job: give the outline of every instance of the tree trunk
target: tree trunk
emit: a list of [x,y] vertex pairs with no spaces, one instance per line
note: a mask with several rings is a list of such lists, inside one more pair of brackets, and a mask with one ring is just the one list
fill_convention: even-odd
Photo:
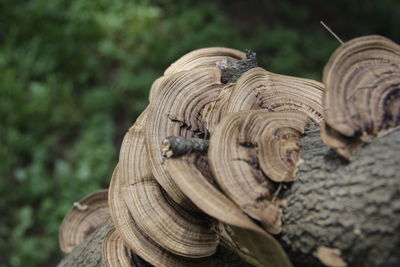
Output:
[[[286,193],[288,204],[283,213],[283,225],[282,232],[278,237],[295,266],[319,266],[323,264],[316,258],[319,247],[326,247],[337,250],[337,256],[345,261],[348,266],[400,266],[400,184],[400,130],[398,129],[372,141],[355,152],[350,162],[343,160],[334,151],[323,144],[320,139],[319,129],[314,127],[308,130],[302,141],[302,150],[301,157],[303,161],[297,169],[295,181],[290,185]],[[59,266],[98,266],[100,260],[90,259],[91,255],[99,252],[96,248],[103,236],[101,228],[77,248],[61,262]]]

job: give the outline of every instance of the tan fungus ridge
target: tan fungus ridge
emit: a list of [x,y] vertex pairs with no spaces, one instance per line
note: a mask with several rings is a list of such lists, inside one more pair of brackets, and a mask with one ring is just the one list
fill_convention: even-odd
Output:
[[293,112],[270,112],[263,110],[253,110],[234,113],[226,116],[218,126],[214,134],[211,138],[208,155],[212,173],[224,193],[231,199],[248,215],[254,219],[261,222],[267,231],[274,234],[279,233],[281,224],[279,202],[277,198],[281,187],[275,182],[287,182],[293,180],[293,173],[299,159],[298,155],[300,150],[299,141],[305,129],[311,122],[304,114]]

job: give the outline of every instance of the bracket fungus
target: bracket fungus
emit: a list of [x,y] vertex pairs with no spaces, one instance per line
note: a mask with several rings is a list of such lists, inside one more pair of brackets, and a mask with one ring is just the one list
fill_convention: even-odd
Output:
[[218,126],[210,141],[209,158],[212,173],[223,191],[249,216],[261,222],[266,230],[271,233],[276,234],[280,232],[280,208],[279,193],[281,186],[276,182],[287,182],[293,180],[293,173],[298,160],[299,140],[304,130],[311,121],[303,113],[287,112],[270,112],[263,110],[254,110],[233,113],[225,117]]
[[160,246],[148,237],[145,233],[140,230],[131,214],[122,197],[121,191],[119,167],[117,166],[112,177],[109,190],[109,203],[111,216],[116,229],[127,246],[137,255],[149,263],[155,266],[166,266],[164,267],[173,266],[195,266],[200,263],[207,261],[207,258],[197,259],[193,259],[179,256],[168,251]]
[[215,253],[218,242],[218,238],[215,232],[212,231],[209,223],[205,216],[189,212],[172,201],[162,191],[158,183],[154,180],[145,180],[136,183],[134,187],[127,192],[123,190],[122,194],[126,200],[134,199],[131,201],[125,201],[138,227],[150,238],[158,244],[174,254],[193,258],[206,257]]
[[[195,136],[204,134],[206,130],[199,120],[202,109],[217,98],[225,85],[221,84],[221,70],[215,66],[217,62],[227,58],[235,62],[245,58],[245,54],[237,50],[221,48],[209,48],[192,52],[181,58],[166,71],[164,76],[158,79],[153,83],[150,95],[150,105],[138,119],[125,136],[121,149],[119,165],[113,177],[110,187],[110,204],[112,217],[117,230],[127,245],[135,253],[147,261],[158,266],[181,266],[203,262],[216,251],[218,236],[212,229],[213,219],[202,213],[180,190],[164,169],[163,164],[164,158],[160,154],[159,145],[163,138],[168,135],[185,136]],[[192,258],[202,258],[197,260]]]
[[[222,192],[218,188],[214,182],[204,155],[200,155],[196,152],[182,157],[168,159],[165,164],[166,168],[169,173],[173,174],[174,180],[181,189],[202,211],[219,220],[213,226],[219,234],[221,243],[235,252],[248,262],[258,266],[263,266],[265,262],[269,262],[270,266],[291,266],[290,262],[275,238],[270,235],[261,228],[254,222],[231,200]],[[251,249],[257,239],[257,249]],[[231,234],[223,234],[227,231],[235,233],[234,236]],[[242,249],[238,248],[237,243],[241,243]],[[247,249],[243,250],[246,245]]]
[[144,145],[144,126],[148,115],[144,113],[129,130],[125,137],[121,148],[119,169],[121,178],[120,192],[123,197],[125,203],[136,223],[137,227],[155,242],[172,253],[187,257],[205,257],[211,255],[215,252],[217,245],[217,235],[211,231],[210,226],[209,218],[194,212],[189,211],[175,203],[163,190],[154,178],[150,169],[148,159],[147,152]]
[[244,110],[265,109],[271,112],[279,112],[292,110],[306,114],[315,124],[319,124],[322,120],[322,94],[324,90],[324,85],[319,82],[313,80],[277,74],[269,72],[262,68],[258,67],[249,70],[239,78],[234,87],[227,107],[228,113],[237,112]]
[[350,158],[352,151],[365,142],[381,134],[386,130],[399,125],[400,121],[400,46],[385,37],[373,35],[360,37],[347,42],[336,50],[329,60],[323,72],[323,81],[327,89],[323,98],[325,112],[324,116],[325,122],[322,132],[322,139],[328,145],[334,147],[343,157]]
[[200,113],[204,106],[215,99],[223,86],[220,82],[220,70],[214,66],[207,68],[202,68],[179,72],[166,76],[158,83],[158,87],[153,89],[158,90],[157,97],[150,102],[151,110],[146,131],[146,144],[149,155],[152,171],[154,176],[170,197],[179,204],[188,208],[193,208],[191,204],[182,192],[176,186],[171,178],[165,171],[162,166],[163,158],[159,151],[159,145],[166,136],[175,136],[194,137],[204,135],[206,131],[203,125],[199,123],[199,119]]
[[108,190],[104,189],[90,194],[78,202],[75,202],[73,206],[64,218],[59,230],[59,243],[61,250],[65,253],[69,253],[96,229],[106,221],[110,216],[107,200],[108,196]]

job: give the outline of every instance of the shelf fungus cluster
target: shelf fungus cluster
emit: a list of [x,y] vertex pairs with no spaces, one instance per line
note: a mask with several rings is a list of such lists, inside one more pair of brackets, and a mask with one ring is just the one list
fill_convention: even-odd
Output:
[[[213,255],[220,244],[230,247],[251,264],[275,266],[292,266],[286,255],[272,234],[280,233],[280,214],[285,202],[282,196],[286,183],[293,180],[295,168],[299,161],[299,141],[306,127],[322,122],[322,101],[323,85],[315,81],[275,74],[258,67],[255,54],[250,52],[244,53],[233,49],[214,47],[190,52],[172,64],[152,85],[148,106],[125,135],[120,152],[119,162],[110,184],[109,205],[116,232],[133,254],[156,266],[201,266],[213,264]],[[258,250],[250,249],[254,238],[262,244]],[[238,241],[249,249],[237,248]],[[227,233],[235,233],[234,237]]]
[[[346,157],[358,146],[388,129],[397,126],[400,120],[399,82],[400,50],[398,45],[382,37],[370,36],[356,39],[344,44],[333,55],[324,70],[323,83],[312,80],[276,74],[257,66],[255,54],[227,48],[215,47],[196,50],[185,55],[172,64],[152,85],[149,98],[149,104],[126,134],[121,147],[118,164],[114,172],[109,189],[108,204],[115,229],[103,240],[103,252],[111,266],[127,266],[135,264],[134,257],[155,266],[203,266],[215,264],[213,256],[219,245],[230,248],[247,262],[256,266],[285,267],[293,266],[275,236],[282,231],[281,212],[287,203],[283,191],[294,181],[297,167],[302,162],[300,141],[309,126],[321,126],[324,141]],[[79,231],[71,226],[68,232],[79,236],[70,241],[62,232],[60,240],[68,240],[62,251],[68,252],[94,225]],[[79,215],[79,224],[84,226],[81,212],[91,211],[92,204],[82,201],[79,205],[87,205],[88,209],[74,208]],[[94,220],[104,217],[96,215],[84,215]]]

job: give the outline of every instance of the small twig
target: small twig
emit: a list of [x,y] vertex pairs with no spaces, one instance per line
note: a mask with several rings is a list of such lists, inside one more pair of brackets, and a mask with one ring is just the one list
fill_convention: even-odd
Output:
[[190,152],[206,152],[208,149],[209,141],[204,139],[196,138],[188,138],[177,136],[170,136],[165,138],[162,142],[161,147],[161,153],[163,157],[167,158],[174,157],[178,157]]
[[274,192],[273,197],[271,201],[273,203],[275,202],[278,196],[278,195],[280,192],[283,186],[282,183],[280,183],[277,190]]
[[344,44],[344,42],[329,28],[331,27],[329,27],[322,21],[320,21],[320,22],[325,29],[330,33],[342,44]]

